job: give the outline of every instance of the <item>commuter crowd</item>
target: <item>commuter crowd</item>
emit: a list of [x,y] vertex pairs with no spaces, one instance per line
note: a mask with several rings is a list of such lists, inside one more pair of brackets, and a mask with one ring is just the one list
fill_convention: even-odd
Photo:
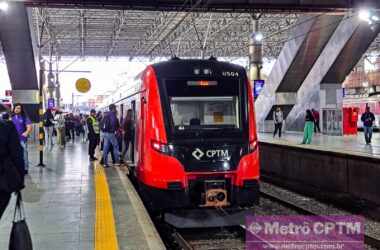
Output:
[[[311,144],[314,133],[321,133],[320,124],[320,115],[318,111],[314,109],[307,109],[305,113],[304,124],[303,139],[301,144]],[[373,131],[373,127],[375,120],[375,115],[370,111],[370,107],[367,105],[365,112],[362,114],[361,119],[363,126],[364,135],[366,144],[369,145],[371,144]],[[282,129],[284,120],[284,116],[283,112],[280,107],[277,107],[273,113],[274,130],[273,137],[276,137],[277,133],[280,139],[282,135]]]
[[[318,111],[314,109],[308,109],[305,113],[305,117],[304,134],[302,144],[311,144],[312,138],[314,133],[321,133],[320,126],[320,116]],[[281,138],[282,134],[282,130],[284,119],[284,115],[282,110],[281,107],[277,107],[273,113],[274,130],[273,137],[275,137],[278,132],[278,137]]]
[[[64,113],[58,110],[54,111],[47,109],[43,116],[43,120],[45,144],[46,149],[51,150],[56,143],[62,150],[68,142],[76,143],[75,137],[79,138],[83,143],[88,142],[88,155],[91,162],[97,160],[95,156],[96,148],[99,146],[102,153],[102,158],[100,162],[104,167],[110,167],[107,156],[111,153],[112,163],[116,166],[123,164],[126,159],[133,160],[133,153],[127,157],[127,153],[134,140],[134,127],[133,114],[132,110],[128,110],[125,117],[118,117],[117,111],[115,105],[109,105],[109,111],[104,113],[91,110],[89,115],[68,113]],[[0,220],[10,200],[11,194],[15,192],[21,197],[20,191],[24,186],[24,176],[29,173],[28,138],[32,132],[32,123],[21,104],[15,104],[11,113],[3,113],[0,120]]]

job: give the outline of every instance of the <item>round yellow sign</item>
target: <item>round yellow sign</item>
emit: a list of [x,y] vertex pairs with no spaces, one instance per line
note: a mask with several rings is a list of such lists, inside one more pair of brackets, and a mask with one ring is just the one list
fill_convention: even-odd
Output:
[[85,78],[81,78],[76,81],[76,88],[78,92],[85,93],[89,91],[91,87],[91,84],[89,80]]

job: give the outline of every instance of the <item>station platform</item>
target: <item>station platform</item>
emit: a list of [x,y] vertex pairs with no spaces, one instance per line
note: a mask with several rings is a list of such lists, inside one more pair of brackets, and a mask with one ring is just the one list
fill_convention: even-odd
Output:
[[[68,143],[65,149],[55,148],[51,151],[45,153],[45,168],[34,167],[38,164],[38,154],[36,146],[31,145],[29,149],[30,168],[29,174],[26,178],[26,187],[23,191],[23,196],[26,214],[26,220],[32,235],[34,249],[41,250],[86,250],[148,249],[166,249],[138,195],[126,175],[126,168],[118,167],[113,167],[105,169],[96,162],[89,164],[86,144],[78,142],[74,144]],[[15,202],[13,197],[0,223],[0,249],[8,249],[8,244],[12,221]]]
[[302,192],[305,191],[319,195],[328,195],[332,197],[343,197],[355,200],[361,200],[380,206],[380,194],[378,186],[378,181],[380,177],[380,134],[374,132],[371,146],[364,143],[364,137],[361,132],[356,136],[329,136],[318,134],[314,136],[311,144],[307,145],[301,144],[303,138],[303,134],[286,133],[280,140],[278,137],[274,138],[272,133],[259,134],[260,169],[262,177],[294,190]]
[[278,135],[274,138],[272,133],[259,133],[258,137],[260,142],[272,143],[273,144],[293,146],[297,147],[315,149],[322,151],[341,153],[376,158],[380,158],[380,133],[373,133],[373,136],[371,145],[366,145],[365,142],[363,133],[358,133],[358,135],[352,136],[331,136],[320,134],[314,134],[311,145],[302,145],[301,143],[303,139],[303,133],[289,132],[291,133],[284,133],[281,138],[278,138]]

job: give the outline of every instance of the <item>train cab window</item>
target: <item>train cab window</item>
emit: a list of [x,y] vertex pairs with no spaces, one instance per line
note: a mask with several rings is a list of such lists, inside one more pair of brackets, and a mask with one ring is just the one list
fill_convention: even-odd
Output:
[[175,128],[180,130],[196,128],[197,129],[211,129],[220,127],[229,128],[240,128],[238,113],[238,97],[216,97],[210,96],[208,97],[174,97],[170,98],[170,104]]
[[174,132],[184,132],[190,130],[216,130],[225,129],[238,130],[242,128],[241,105],[241,89],[239,80],[214,80],[210,81],[200,80],[168,80],[165,82],[166,88],[166,92],[168,96],[171,118],[172,128],[174,128]]

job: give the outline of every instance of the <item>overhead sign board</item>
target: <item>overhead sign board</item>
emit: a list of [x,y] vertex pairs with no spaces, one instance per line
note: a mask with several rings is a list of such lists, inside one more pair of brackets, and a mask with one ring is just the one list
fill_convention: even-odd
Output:
[[81,78],[77,80],[75,86],[76,84],[76,87],[77,91],[83,93],[87,93],[91,88],[91,84],[89,80],[85,78]]

